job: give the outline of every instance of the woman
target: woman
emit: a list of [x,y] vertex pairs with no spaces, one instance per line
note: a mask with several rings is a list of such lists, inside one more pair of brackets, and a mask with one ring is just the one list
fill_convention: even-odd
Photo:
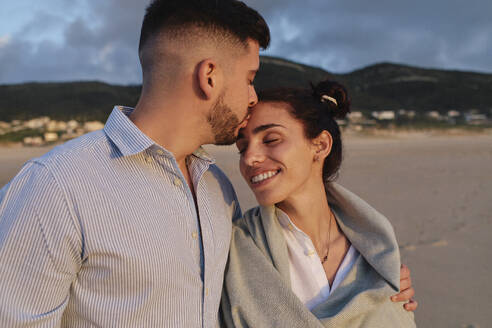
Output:
[[226,326],[237,327],[415,327],[413,313],[405,311],[401,304],[390,302],[390,296],[400,289],[400,261],[398,247],[393,230],[387,219],[354,194],[334,182],[342,160],[342,146],[339,128],[334,118],[344,118],[349,110],[349,102],[345,88],[336,82],[324,81],[311,90],[295,89],[279,89],[265,92],[259,96],[261,101],[255,108],[247,126],[240,131],[237,144],[240,154],[240,170],[261,205],[247,212],[243,218],[235,223],[226,274],[222,304],[222,315]]

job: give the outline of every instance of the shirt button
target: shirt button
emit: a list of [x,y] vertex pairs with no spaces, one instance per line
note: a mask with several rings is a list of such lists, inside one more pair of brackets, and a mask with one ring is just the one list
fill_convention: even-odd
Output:
[[152,158],[150,156],[146,156],[145,159],[145,160],[147,163],[151,163],[152,162]]
[[315,255],[315,251],[313,250],[309,250],[306,252],[306,256],[307,255],[311,257],[314,255]]
[[194,232],[191,234],[193,239],[197,240],[198,238],[198,233],[196,232]]
[[291,224],[289,224],[288,227],[289,230],[292,231],[294,230],[294,226]]
[[179,186],[178,187],[182,185],[182,183],[180,179],[176,177],[173,182],[175,186]]
[[156,152],[158,155],[164,155],[164,151],[161,149],[157,149]]
[[209,290],[207,287],[205,290],[205,296],[208,296],[209,294]]

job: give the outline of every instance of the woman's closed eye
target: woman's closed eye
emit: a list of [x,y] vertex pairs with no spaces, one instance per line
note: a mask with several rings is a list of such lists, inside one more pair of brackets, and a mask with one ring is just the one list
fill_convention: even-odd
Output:
[[281,139],[280,135],[276,133],[268,133],[263,139],[263,143],[268,145],[272,145],[278,143]]
[[271,144],[276,142],[280,140],[281,139],[275,138],[273,139],[269,139],[262,141],[266,144]]

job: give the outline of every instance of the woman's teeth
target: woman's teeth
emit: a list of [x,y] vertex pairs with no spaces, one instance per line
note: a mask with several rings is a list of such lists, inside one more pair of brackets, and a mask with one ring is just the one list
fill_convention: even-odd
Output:
[[251,178],[251,182],[254,183],[258,183],[270,178],[276,175],[281,171],[279,170],[277,171],[269,171],[255,176]]

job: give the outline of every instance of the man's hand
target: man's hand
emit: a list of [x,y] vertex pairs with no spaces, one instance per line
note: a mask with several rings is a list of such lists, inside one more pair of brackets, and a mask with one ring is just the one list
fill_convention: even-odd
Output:
[[413,297],[415,294],[414,288],[412,286],[409,268],[402,263],[400,273],[400,293],[392,296],[391,299],[394,302],[407,302],[403,306],[405,310],[410,311],[415,311],[418,305],[417,301],[414,300]]

